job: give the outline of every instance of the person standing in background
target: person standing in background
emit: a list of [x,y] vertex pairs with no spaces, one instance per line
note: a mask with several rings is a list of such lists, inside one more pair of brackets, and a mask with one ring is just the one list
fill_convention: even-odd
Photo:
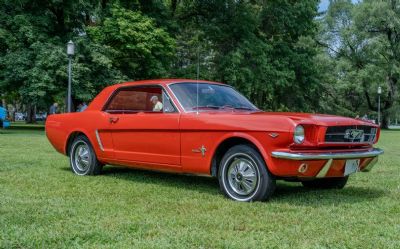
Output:
[[49,115],[56,114],[58,113],[58,103],[55,102],[50,108]]
[[87,105],[85,102],[83,102],[81,108],[80,107],[80,112],[81,112],[87,109],[88,106]]
[[81,112],[87,109],[87,104],[84,102],[83,102],[79,104],[77,108],[77,112]]

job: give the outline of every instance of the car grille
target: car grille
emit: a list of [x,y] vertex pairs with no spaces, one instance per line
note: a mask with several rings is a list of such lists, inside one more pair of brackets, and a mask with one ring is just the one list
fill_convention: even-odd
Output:
[[375,139],[377,128],[369,126],[332,126],[327,128],[325,136],[325,143],[373,143]]

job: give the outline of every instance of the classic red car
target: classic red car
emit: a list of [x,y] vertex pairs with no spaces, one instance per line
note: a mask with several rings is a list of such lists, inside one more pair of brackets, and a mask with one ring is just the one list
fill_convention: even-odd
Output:
[[277,180],[301,181],[304,186],[322,188],[344,188],[350,174],[360,171],[369,171],[377,161],[378,157],[383,151],[372,146],[379,138],[380,130],[378,126],[369,122],[344,117],[315,114],[265,112],[258,109],[243,96],[228,85],[214,82],[179,79],[163,79],[131,82],[109,86],[102,91],[83,112],[59,114],[49,116],[46,122],[46,134],[51,143],[58,152],[69,156],[72,171],[79,175],[94,175],[100,173],[104,164],[119,165],[155,170],[213,176],[218,178],[222,192],[227,196],[237,201],[254,201],[267,200],[274,191]]

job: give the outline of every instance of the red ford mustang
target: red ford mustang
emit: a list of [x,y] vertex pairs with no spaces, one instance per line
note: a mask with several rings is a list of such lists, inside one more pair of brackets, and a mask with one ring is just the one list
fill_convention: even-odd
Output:
[[162,79],[131,82],[111,86],[104,89],[83,112],[52,115],[46,120],[46,134],[51,143],[58,152],[69,156],[72,171],[79,175],[91,175],[100,174],[103,164],[120,165],[163,171],[188,173],[218,177],[222,192],[227,196],[238,201],[253,201],[266,200],[273,194],[277,179],[300,181],[305,187],[328,188],[344,188],[350,174],[360,171],[369,171],[377,161],[378,157],[383,151],[372,146],[379,138],[380,130],[377,125],[359,120],[336,116],[313,114],[264,112],[258,109],[243,96],[228,85],[214,82],[179,79]]

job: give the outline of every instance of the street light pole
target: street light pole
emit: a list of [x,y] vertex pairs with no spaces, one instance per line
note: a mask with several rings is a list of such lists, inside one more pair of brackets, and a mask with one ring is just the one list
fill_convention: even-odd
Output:
[[67,108],[67,112],[71,112],[72,110],[72,103],[71,105],[72,96],[71,98],[72,92],[72,58],[74,54],[75,50],[75,46],[73,42],[70,40],[67,45],[67,53],[69,61],[68,66],[68,85]]
[[381,119],[380,108],[380,96],[382,92],[381,86],[379,86],[378,89],[377,94],[378,92],[378,124],[380,127],[381,123]]

